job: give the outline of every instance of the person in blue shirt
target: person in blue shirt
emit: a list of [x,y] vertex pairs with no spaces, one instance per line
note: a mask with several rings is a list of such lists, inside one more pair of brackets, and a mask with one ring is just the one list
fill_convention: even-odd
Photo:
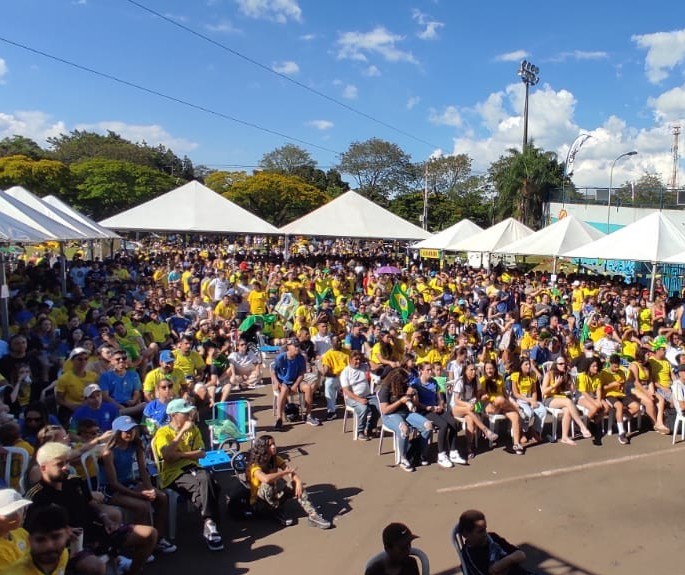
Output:
[[529,356],[531,362],[531,366],[541,380],[543,374],[543,365],[551,359],[551,354],[548,345],[552,336],[550,332],[546,330],[541,330],[538,343],[531,349]]
[[366,335],[362,331],[362,323],[354,323],[349,334],[345,337],[344,344],[345,348],[351,351],[356,351],[365,352],[367,351],[366,347],[367,339]]
[[174,397],[174,382],[169,379],[163,378],[156,384],[155,393],[155,398],[152,402],[147,403],[143,412],[145,424],[149,419],[154,422],[155,427],[160,427],[169,423],[169,417],[166,411],[167,405]]
[[143,412],[145,404],[142,400],[142,387],[139,375],[135,370],[129,370],[127,354],[124,350],[118,350],[112,354],[111,361],[114,369],[104,372],[100,377],[98,383],[103,392],[104,401],[115,405],[121,415],[138,415]]
[[70,427],[72,430],[76,430],[79,421],[85,419],[90,419],[95,421],[102,432],[111,430],[113,421],[119,416],[119,412],[115,405],[111,403],[103,403],[103,397],[101,387],[97,384],[90,384],[84,388],[84,404],[75,410],[72,416]]
[[289,341],[286,345],[285,351],[281,352],[275,359],[271,367],[271,375],[273,390],[277,397],[277,418],[275,426],[276,431],[282,429],[285,404],[290,395],[300,393],[304,394],[305,404],[305,413],[302,420],[313,426],[321,425],[320,421],[311,414],[313,399],[314,386],[304,383],[304,377],[307,367],[304,355],[300,352],[299,341],[295,339]]

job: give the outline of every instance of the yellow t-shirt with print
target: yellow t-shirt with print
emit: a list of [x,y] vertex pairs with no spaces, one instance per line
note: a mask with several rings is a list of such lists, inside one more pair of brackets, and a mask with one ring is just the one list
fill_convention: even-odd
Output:
[[174,368],[171,373],[166,374],[159,368],[155,368],[147,373],[143,384],[143,392],[154,394],[157,384],[163,379],[170,379],[173,383],[173,391],[175,396],[179,398],[181,389],[185,384],[185,373],[174,365]]
[[[257,464],[251,464],[247,473],[250,490],[250,504],[253,505],[256,503],[259,488],[262,482],[258,479],[257,474],[261,469]],[[277,455],[275,457],[275,467],[278,469],[282,469],[286,463],[284,459]],[[273,470],[269,470],[271,473]]]
[[580,373],[577,377],[577,381],[578,391],[582,393],[586,393],[590,394],[595,395],[597,391],[601,386],[601,380],[599,375],[590,376],[586,373]]
[[520,372],[513,372],[510,377],[512,384],[516,383],[517,387],[518,393],[526,397],[531,397],[533,393],[536,389],[536,385],[537,379],[529,375],[524,377]]
[[86,386],[90,384],[97,383],[98,379],[98,375],[92,372],[86,371],[82,377],[78,376],[72,371],[65,371],[59,378],[55,387],[56,394],[64,394],[65,399],[70,402],[80,404],[84,401],[83,392]]
[[158,343],[163,343],[168,338],[170,334],[170,330],[168,325],[164,322],[158,322],[150,321],[143,326],[143,333],[148,334],[153,342]]
[[250,313],[254,315],[262,315],[266,313],[267,309],[266,305],[268,300],[268,296],[266,292],[253,290],[248,293],[247,300],[250,307]]
[[[197,460],[182,457],[172,462],[163,462],[162,449],[173,441],[178,432],[169,425],[166,425],[159,428],[155,434],[152,441],[152,446],[157,458],[160,462],[160,477],[161,487],[165,488],[182,475],[185,467],[191,465],[197,465]],[[182,453],[204,449],[204,444],[200,430],[197,426],[193,426],[190,430],[184,433],[177,444],[177,450]]]
[[346,350],[338,350],[330,349],[322,355],[321,360],[322,365],[329,368],[329,376],[338,376],[349,363],[349,352]]
[[648,359],[648,364],[651,381],[663,388],[669,388],[672,384],[672,376],[671,365],[666,359],[660,360],[653,358]]
[[29,543],[29,534],[24,528],[18,528],[9,532],[6,537],[0,537],[0,572],[4,572],[4,569],[16,562],[28,554],[30,550]]
[[486,380],[489,379],[482,375],[479,380],[480,384],[480,388],[484,390],[487,394],[490,401],[494,401],[498,397],[504,396],[504,382],[502,376],[497,375],[490,379],[491,384],[495,384],[495,389],[486,390]]
[[204,371],[205,363],[201,355],[197,352],[191,350],[188,355],[184,355],[180,350],[174,350],[173,354],[175,358],[174,367],[182,372],[186,376],[194,376],[196,371],[200,372]]
[[603,388],[618,381],[621,385],[620,389],[607,391],[603,394],[607,397],[625,397],[625,393],[623,391],[626,381],[626,373],[623,368],[619,368],[617,372],[613,372],[608,369],[605,369],[600,372],[600,379]]

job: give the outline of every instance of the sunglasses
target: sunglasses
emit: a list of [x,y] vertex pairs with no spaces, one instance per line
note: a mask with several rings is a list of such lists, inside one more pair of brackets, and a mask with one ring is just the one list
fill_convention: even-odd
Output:
[[157,387],[160,389],[172,389],[173,386],[169,385],[161,385]]

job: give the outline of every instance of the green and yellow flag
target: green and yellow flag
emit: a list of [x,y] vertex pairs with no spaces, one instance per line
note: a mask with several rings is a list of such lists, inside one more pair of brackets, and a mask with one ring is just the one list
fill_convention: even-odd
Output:
[[395,310],[401,315],[402,319],[406,322],[408,318],[414,311],[415,307],[413,302],[409,297],[406,291],[402,290],[398,282],[395,284],[389,298],[389,304],[391,308]]

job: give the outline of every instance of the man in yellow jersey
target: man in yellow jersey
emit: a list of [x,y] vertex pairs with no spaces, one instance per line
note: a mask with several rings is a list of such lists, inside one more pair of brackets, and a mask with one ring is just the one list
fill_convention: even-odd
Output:
[[342,349],[341,339],[336,335],[330,337],[331,347],[321,357],[321,362],[324,379],[324,390],[327,406],[327,420],[332,420],[336,418],[336,405],[338,393],[341,389],[340,382],[340,375],[349,362],[349,353],[346,349]]
[[618,440],[620,444],[625,445],[630,444],[630,438],[626,435],[623,420],[625,414],[631,417],[639,412],[640,404],[631,396],[626,396],[625,389],[627,374],[621,365],[621,359],[618,354],[614,354],[609,357],[609,367],[600,372],[600,379],[602,387],[602,393],[610,409],[614,410],[616,423],[618,431]]
[[657,336],[652,343],[652,348],[654,355],[648,361],[651,382],[654,384],[657,402],[657,423],[654,427],[655,431],[662,434],[666,434],[670,433],[669,429],[664,423],[664,415],[667,403],[671,402],[671,386],[673,382],[672,371],[671,365],[666,358],[667,339],[663,336]]

